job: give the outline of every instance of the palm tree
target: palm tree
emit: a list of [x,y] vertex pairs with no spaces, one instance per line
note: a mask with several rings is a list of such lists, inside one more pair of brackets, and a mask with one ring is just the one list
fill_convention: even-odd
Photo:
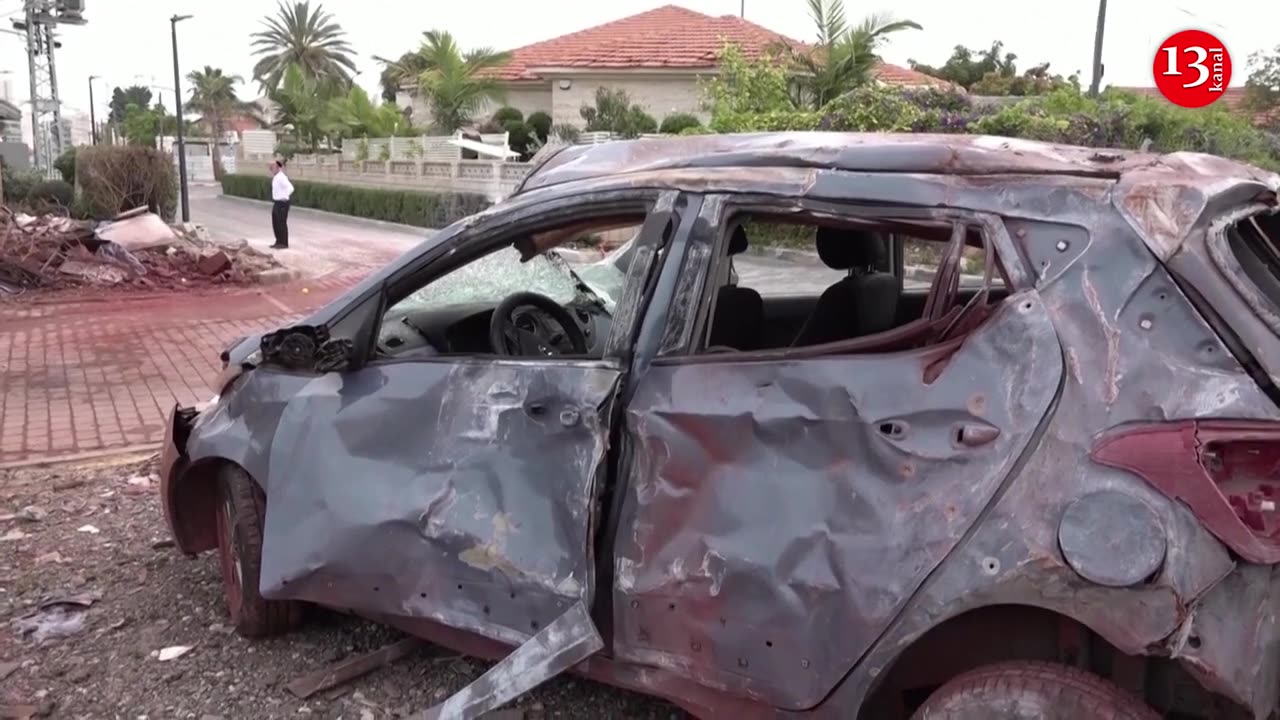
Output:
[[277,89],[288,66],[296,64],[307,74],[318,79],[333,79],[348,87],[357,69],[352,58],[354,51],[345,39],[346,33],[319,4],[312,10],[309,0],[299,0],[290,5],[281,0],[275,16],[263,19],[266,29],[252,35],[254,54],[262,56],[254,66],[253,77],[268,91]]
[[847,26],[842,0],[807,0],[811,17],[817,27],[817,47],[799,49],[789,48],[789,54],[798,71],[796,103],[820,109],[836,98],[852,89],[868,84],[872,79],[872,71],[880,59],[877,52],[891,34],[909,29],[923,29],[918,23],[908,20],[896,20],[888,16],[871,14],[854,27]]
[[[430,110],[433,124],[439,129],[450,133],[471,123],[473,115],[488,101],[502,102],[506,97],[501,83],[486,72],[504,65],[511,60],[510,52],[498,52],[486,47],[463,52],[448,31],[432,30],[424,33],[424,41],[418,53],[423,69],[417,76],[419,89]],[[408,69],[413,64],[401,63]]]
[[308,145],[314,153],[322,140],[327,140],[339,132],[340,127],[333,116],[331,101],[338,94],[337,79],[318,80],[306,74],[298,63],[292,63],[285,68],[280,85],[269,93],[269,97],[276,106],[274,127],[291,131],[298,145]]
[[221,154],[217,149],[216,144],[224,134],[226,120],[235,115],[257,116],[256,108],[250,103],[241,101],[236,94],[235,85],[243,81],[239,75],[225,75],[221,69],[206,65],[202,70],[192,71],[187,77],[192,86],[192,96],[188,103],[188,107],[201,114],[203,119],[214,139],[213,159],[215,176],[220,178],[222,174]]

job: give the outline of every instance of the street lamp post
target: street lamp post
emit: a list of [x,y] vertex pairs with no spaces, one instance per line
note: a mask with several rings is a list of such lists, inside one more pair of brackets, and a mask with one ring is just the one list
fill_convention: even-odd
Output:
[[92,144],[96,146],[99,142],[98,128],[96,122],[95,104],[94,99],[93,86],[94,80],[99,79],[98,76],[91,75],[88,80],[89,84],[90,115],[91,117],[91,134]]
[[183,135],[183,118],[176,29],[176,24],[181,21],[193,17],[189,15],[175,15],[170,18],[171,26],[175,89],[176,121],[176,141],[178,157],[182,218],[184,222],[189,222],[190,218],[185,150]]

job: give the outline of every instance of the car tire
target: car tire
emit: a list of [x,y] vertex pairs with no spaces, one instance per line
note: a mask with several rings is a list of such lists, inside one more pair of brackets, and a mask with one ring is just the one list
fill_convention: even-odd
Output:
[[1087,718],[1094,720],[1159,720],[1160,716],[1145,703],[1108,681],[1079,669],[1045,662],[1013,661],[984,666],[957,676],[934,692],[912,716],[913,720],[1071,720]]
[[283,634],[298,626],[302,618],[302,604],[295,601],[266,600],[261,596],[259,586],[266,498],[261,489],[242,469],[227,466],[219,473],[218,484],[217,531],[219,560],[227,609],[235,629],[241,635],[248,638],[261,638]]

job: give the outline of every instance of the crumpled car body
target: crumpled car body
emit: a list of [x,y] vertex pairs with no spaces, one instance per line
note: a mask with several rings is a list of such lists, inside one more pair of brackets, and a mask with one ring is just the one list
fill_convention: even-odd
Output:
[[[505,661],[435,715],[466,718],[563,670],[662,697],[702,717],[890,717],[908,712],[913,689],[937,687],[976,663],[1017,658],[1050,658],[1103,675],[1161,710],[1211,717],[1269,717],[1280,695],[1275,473],[1280,460],[1280,294],[1270,294],[1277,176],[1214,156],[1097,151],[986,137],[806,133],[646,140],[569,148],[545,157],[510,199],[445,230],[283,334],[242,340],[223,354],[228,372],[207,407],[175,410],[163,458],[163,504],[179,550],[192,555],[215,548],[216,473],[229,465],[243,470],[266,495],[260,586],[263,596],[348,609],[465,652]],[[963,227],[979,233],[1005,280],[1004,296],[938,313],[951,322],[982,305],[975,322],[933,344],[905,341],[920,325],[837,346],[701,353],[719,232],[733,207],[929,230]],[[396,287],[517,226],[643,196],[648,205],[599,356],[548,360],[443,353],[409,361],[374,360],[377,326]],[[542,250],[515,242],[525,258]]]

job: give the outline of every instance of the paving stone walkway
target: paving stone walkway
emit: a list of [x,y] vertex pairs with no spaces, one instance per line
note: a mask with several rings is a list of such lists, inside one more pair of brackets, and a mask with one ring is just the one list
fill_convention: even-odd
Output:
[[189,404],[209,399],[220,369],[219,353],[234,339],[290,322],[340,294],[361,277],[355,273],[261,289],[239,289],[184,295],[68,299],[60,302],[17,302],[0,305],[0,467],[122,450],[158,443],[163,439],[165,418],[175,403]]

